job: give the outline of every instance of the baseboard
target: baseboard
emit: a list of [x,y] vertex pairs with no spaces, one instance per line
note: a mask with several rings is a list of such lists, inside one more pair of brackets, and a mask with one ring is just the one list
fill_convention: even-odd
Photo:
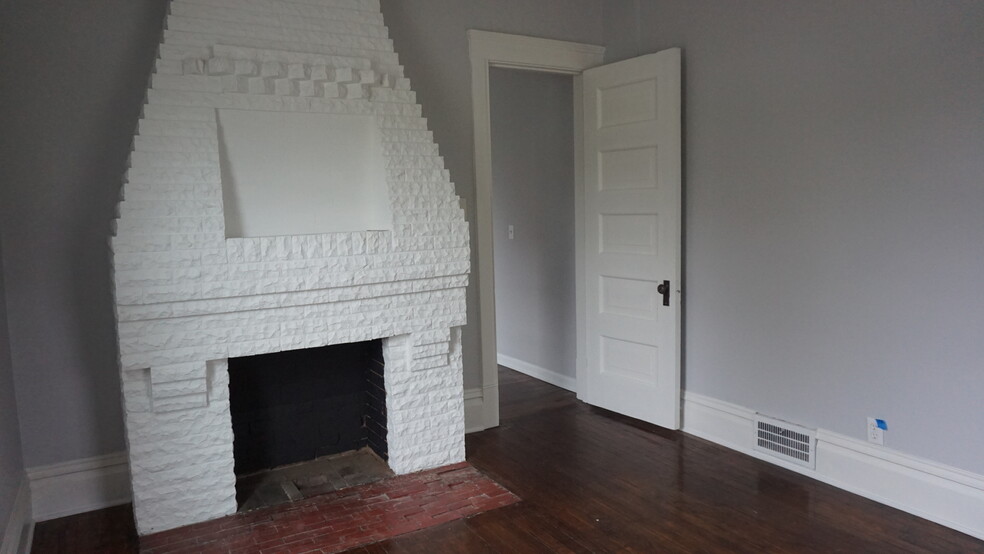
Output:
[[753,449],[753,410],[687,391],[684,395],[684,412],[683,431],[873,500],[984,540],[984,491],[984,476],[933,462],[822,429],[817,431],[816,470],[801,467],[767,455]]
[[125,451],[107,455],[28,469],[34,521],[39,522],[127,503],[131,501],[128,460]]
[[484,409],[484,400],[483,389],[480,387],[469,389],[465,389],[464,394],[465,418],[465,425],[466,433],[470,433],[482,431],[488,428],[485,424]]
[[577,386],[577,382],[575,378],[508,356],[500,353],[496,355],[498,364],[509,368],[546,382],[572,392],[576,392]]
[[9,515],[2,538],[0,538],[0,554],[21,554],[30,552],[33,535],[34,522],[32,518],[31,495],[28,479],[25,475],[20,485]]

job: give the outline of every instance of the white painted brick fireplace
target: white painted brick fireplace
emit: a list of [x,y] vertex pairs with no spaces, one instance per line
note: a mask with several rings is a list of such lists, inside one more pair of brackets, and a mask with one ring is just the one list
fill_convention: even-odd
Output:
[[[383,338],[389,461],[395,473],[408,473],[464,460],[463,384],[459,327],[465,323],[465,290],[469,265],[468,230],[458,199],[384,26],[378,0],[173,0],[134,145],[112,241],[121,371],[135,517],[141,535],[220,517],[237,511],[228,381],[228,358]],[[228,169],[219,112],[224,110],[360,117],[372,122],[382,155],[388,228],[264,236],[228,236]],[[293,185],[288,179],[268,185],[284,189]]]

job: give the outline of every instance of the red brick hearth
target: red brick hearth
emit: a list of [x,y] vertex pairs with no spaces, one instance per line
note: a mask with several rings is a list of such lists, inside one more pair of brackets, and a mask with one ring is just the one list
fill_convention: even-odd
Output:
[[142,552],[153,554],[170,554],[200,552],[215,553],[264,553],[337,552],[459,519],[518,502],[519,498],[465,462],[441,468],[392,478],[387,480],[309,498],[293,503],[258,510],[142,537],[140,541]]

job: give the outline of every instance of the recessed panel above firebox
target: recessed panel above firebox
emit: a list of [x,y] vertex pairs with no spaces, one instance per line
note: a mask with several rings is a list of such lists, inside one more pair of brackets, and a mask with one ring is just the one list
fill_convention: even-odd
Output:
[[374,116],[275,112],[219,109],[218,113],[219,139],[226,237],[237,238],[386,230],[392,229],[390,202],[386,187],[385,161],[379,131]]

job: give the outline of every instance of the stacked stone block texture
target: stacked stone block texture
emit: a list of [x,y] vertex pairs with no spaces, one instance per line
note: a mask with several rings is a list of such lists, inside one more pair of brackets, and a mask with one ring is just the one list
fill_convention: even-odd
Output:
[[[121,372],[136,517],[139,533],[146,534],[227,515],[236,510],[228,390],[228,358],[384,338],[390,465],[399,474],[462,461],[465,456],[460,328],[465,322],[465,290],[470,257],[467,226],[447,170],[388,37],[377,0],[172,0],[144,111],[137,128],[112,239]],[[382,136],[393,230],[249,238],[226,238],[217,109],[231,109],[361,115],[373,118]]]

